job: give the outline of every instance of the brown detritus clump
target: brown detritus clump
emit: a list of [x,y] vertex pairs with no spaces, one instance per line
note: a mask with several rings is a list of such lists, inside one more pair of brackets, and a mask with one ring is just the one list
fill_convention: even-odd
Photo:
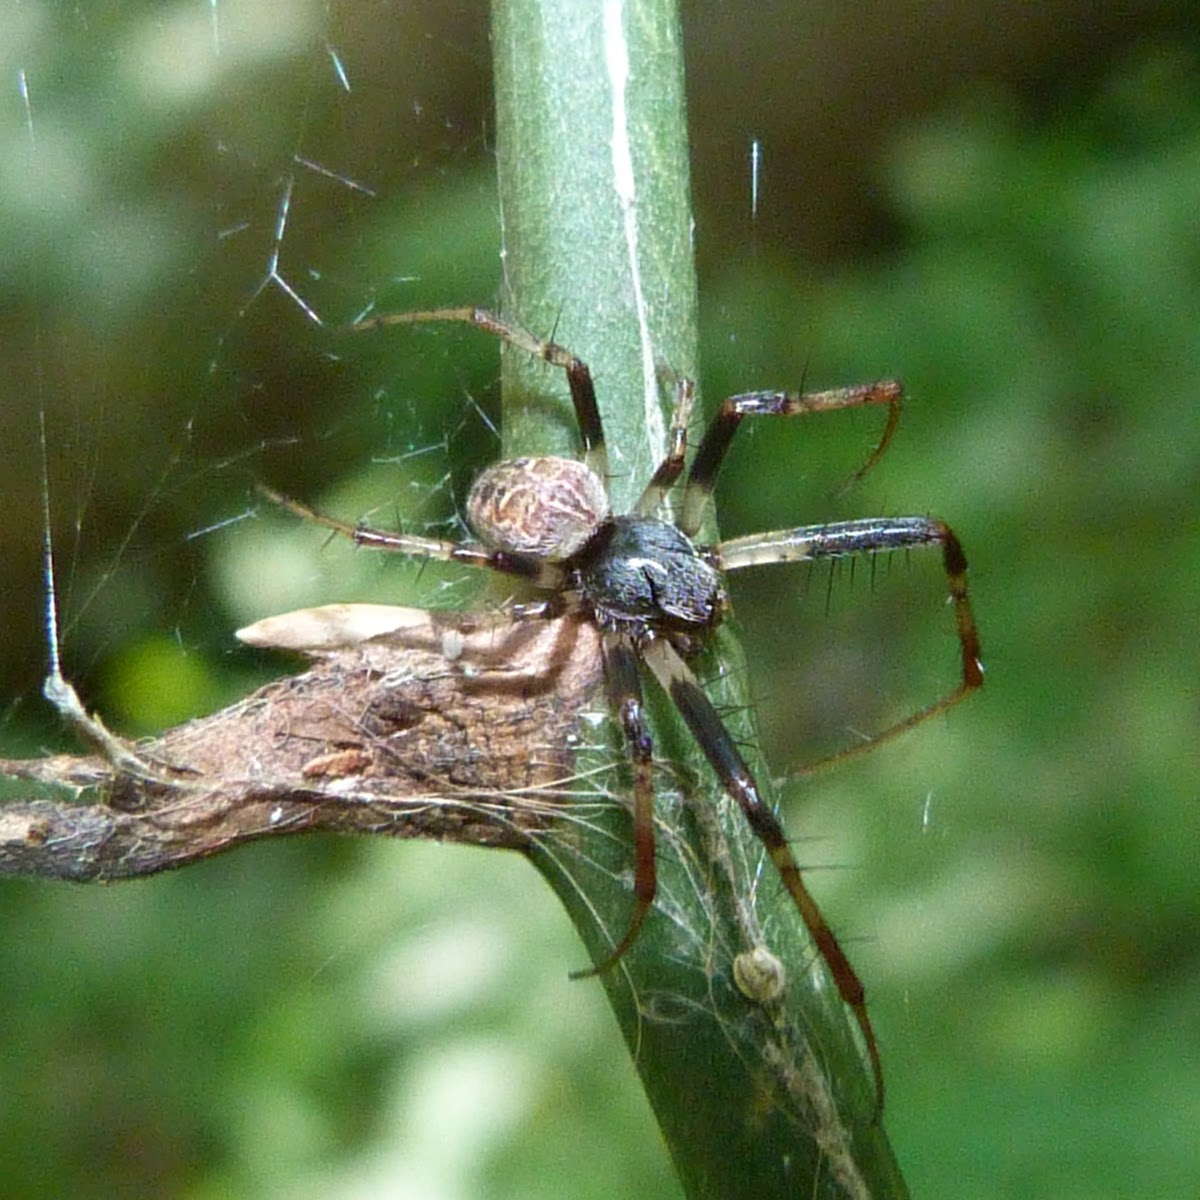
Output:
[[[0,761],[0,774],[60,785],[91,801],[27,800],[0,805],[0,875],[93,880],[154,874],[262,837],[313,831],[369,833],[521,848],[552,821],[572,775],[571,746],[578,719],[602,675],[596,631],[575,618],[519,622],[505,617],[343,605],[272,618],[243,632],[245,641],[305,651],[316,659],[307,671],[269,684],[227,709],[169,730],[158,738],[128,747],[142,767],[135,771],[96,755]],[[312,637],[314,619],[325,633]]]

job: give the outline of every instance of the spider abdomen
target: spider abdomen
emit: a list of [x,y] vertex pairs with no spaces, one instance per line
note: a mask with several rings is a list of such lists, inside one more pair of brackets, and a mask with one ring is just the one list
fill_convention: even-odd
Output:
[[493,548],[555,561],[567,559],[581,549],[608,515],[609,505],[604,482],[579,460],[548,456],[518,458],[499,462],[478,475],[467,502],[467,520],[482,542]]
[[639,632],[661,626],[683,630],[706,628],[718,623],[727,599],[718,571],[704,559],[689,538],[675,526],[653,517],[629,515],[613,517],[604,523],[578,558],[577,573],[579,590],[590,605],[601,627]]

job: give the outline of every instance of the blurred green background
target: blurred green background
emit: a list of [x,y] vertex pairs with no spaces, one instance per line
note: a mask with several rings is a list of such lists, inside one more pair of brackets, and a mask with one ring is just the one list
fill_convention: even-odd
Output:
[[[790,788],[786,821],[811,881],[865,981],[889,1076],[888,1126],[917,1197],[1181,1197],[1200,1179],[1200,809],[1196,765],[1200,456],[1200,27],[1191,5],[925,5],[731,6],[708,2],[686,13],[706,405],[735,390],[904,376],[911,397],[895,447],[868,482],[831,500],[879,427],[872,413],[763,424],[741,433],[718,492],[724,534],[860,515],[937,512],[965,542],[989,675],[984,694],[902,743]],[[486,17],[479,5],[286,3],[5,5],[0,426],[2,753],[33,753],[70,744],[44,703],[39,410],[45,419],[66,671],[114,727],[138,734],[216,707],[282,668],[238,649],[230,631],[265,612],[337,598],[468,604],[475,581],[325,545],[320,534],[253,507],[259,478],[341,513],[456,534],[457,506],[474,469],[494,455],[495,346],[447,329],[347,338],[315,324],[281,283],[333,327],[366,308],[491,301],[498,276]],[[519,859],[457,847],[316,840],[258,846],[164,879],[107,888],[0,884],[0,1191],[9,1196],[676,1196],[677,1188],[598,987],[566,981],[583,953],[535,874]],[[838,572],[765,571],[738,578],[735,594],[769,759],[782,773],[928,699],[954,678],[955,651],[936,563],[898,559]],[[752,207],[751,146],[758,141],[762,171]]]

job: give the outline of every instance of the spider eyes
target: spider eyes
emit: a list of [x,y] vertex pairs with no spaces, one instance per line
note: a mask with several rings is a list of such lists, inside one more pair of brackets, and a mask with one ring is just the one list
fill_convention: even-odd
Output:
[[609,501],[603,481],[580,461],[556,457],[524,458],[502,461],[483,471],[473,485],[467,503],[467,520],[481,541],[492,548],[554,561],[568,559],[582,548],[609,514]]

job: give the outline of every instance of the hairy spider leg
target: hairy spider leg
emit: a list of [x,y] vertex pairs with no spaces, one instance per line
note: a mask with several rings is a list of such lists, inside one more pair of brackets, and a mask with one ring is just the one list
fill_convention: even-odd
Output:
[[846,480],[842,488],[856,483],[877,465],[889,446],[898,425],[903,389],[898,380],[882,380],[873,383],[811,393],[760,391],[727,397],[706,430],[687,476],[679,526],[691,538],[699,530],[720,467],[740,423],[746,416],[795,416],[873,404],[886,404],[889,408],[888,419],[879,441],[865,463]]
[[714,564],[727,572],[748,567],[934,546],[940,546],[960,643],[962,676],[958,685],[939,699],[862,742],[821,760],[805,770],[824,768],[887,742],[951,707],[984,683],[979,637],[967,591],[967,562],[957,535],[944,522],[927,516],[854,520],[753,535],[728,540],[706,550]]
[[645,719],[637,650],[631,635],[606,631],[602,640],[606,685],[611,705],[620,716],[627,753],[633,768],[634,898],[634,912],[624,936],[599,964],[570,974],[575,979],[602,974],[618,962],[636,939],[651,908],[657,889],[653,819],[653,743]]
[[563,586],[565,574],[560,564],[525,555],[470,545],[461,545],[451,541],[427,538],[345,522],[321,513],[260,483],[257,488],[265,498],[301,518],[323,526],[354,541],[357,545],[396,552],[412,556],[485,568],[523,579],[540,588],[555,589]]
[[754,776],[709,698],[689,667],[667,639],[650,636],[640,643],[642,658],[677,708],[726,792],[736,800],[752,829],[765,848],[834,979],[843,1002],[851,1009],[862,1034],[875,1082],[876,1115],[883,1110],[884,1084],[880,1054],[866,1006],[863,985],[807,888],[777,817],[762,799]]
[[652,516],[664,501],[682,472],[685,462],[688,441],[687,430],[694,404],[695,388],[692,379],[681,378],[676,381],[671,423],[668,433],[667,453],[658,466],[634,508],[635,513],[646,516]]
[[490,310],[476,307],[461,307],[377,315],[353,324],[350,330],[359,331],[394,325],[433,322],[456,322],[470,324],[550,364],[564,369],[584,449],[584,463],[608,485],[608,461],[603,426],[590,369],[581,359],[559,344],[539,338],[521,327],[505,320]]

